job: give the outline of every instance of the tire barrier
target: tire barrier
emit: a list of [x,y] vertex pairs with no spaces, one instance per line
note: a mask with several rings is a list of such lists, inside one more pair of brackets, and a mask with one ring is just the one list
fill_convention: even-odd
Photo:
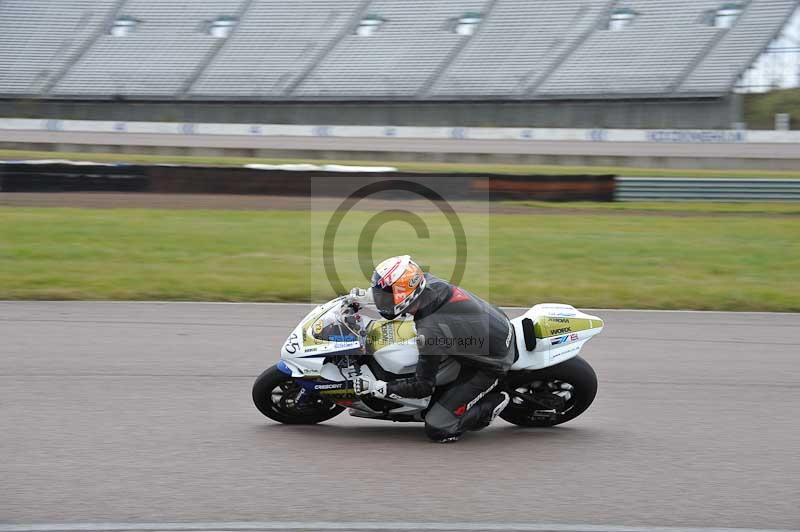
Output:
[[[523,175],[517,176],[486,174],[424,174],[400,172],[352,172],[269,170],[238,167],[201,167],[197,166],[69,164],[60,163],[8,163],[0,165],[0,192],[63,192],[96,191],[202,194],[227,194],[342,197],[342,190],[350,190],[383,179],[407,179],[423,186],[435,184],[448,190],[448,199],[479,200],[488,198],[493,200],[592,201],[614,201],[615,183],[613,175]],[[405,199],[402,194],[392,193],[391,199]],[[414,192],[407,192],[408,198],[414,197]]]

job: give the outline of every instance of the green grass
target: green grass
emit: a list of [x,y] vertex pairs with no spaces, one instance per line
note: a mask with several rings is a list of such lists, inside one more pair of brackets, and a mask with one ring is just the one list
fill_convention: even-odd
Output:
[[[800,220],[796,217],[737,216],[727,217],[578,213],[574,216],[462,214],[468,238],[468,261],[463,285],[499,304],[524,306],[546,301],[564,302],[584,307],[678,308],[744,310],[800,311]],[[133,299],[257,301],[320,300],[332,294],[322,283],[319,240],[330,213],[276,212],[0,208],[0,299]],[[454,252],[451,233],[443,219],[426,215],[430,237],[419,239],[407,225],[391,220],[380,230],[373,251],[375,258],[407,251],[444,277],[452,272]],[[356,266],[357,236],[372,212],[349,213],[336,240],[336,261],[346,287],[365,283]]]
[[341,160],[325,160],[257,158],[127,154],[87,153],[4,150],[0,150],[0,160],[43,159],[58,159],[103,162],[119,162],[157,164],[179,164],[233,166],[256,163],[267,164],[295,164],[300,163],[352,165],[363,166],[393,166],[402,171],[433,173],[492,173],[513,175],[536,174],[564,175],[569,174],[610,174],[623,176],[672,177],[718,177],[741,178],[781,178],[800,179],[800,171],[750,170],[674,169],[641,168],[629,167],[531,165],[495,164],[470,164],[448,163]]
[[522,201],[520,202],[505,202],[503,204],[528,206],[533,209],[562,210],[589,211],[593,212],[600,211],[638,213],[650,212],[655,213],[675,213],[701,215],[728,214],[760,214],[783,215],[800,215],[800,202],[732,202],[728,203],[718,202],[680,202],[645,202],[639,201],[633,202],[562,202]]

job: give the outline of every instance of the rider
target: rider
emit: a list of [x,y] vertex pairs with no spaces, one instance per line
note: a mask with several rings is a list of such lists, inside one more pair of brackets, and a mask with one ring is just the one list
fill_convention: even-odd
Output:
[[[467,430],[479,430],[489,425],[508,403],[508,393],[494,391],[500,378],[508,371],[514,360],[514,332],[508,317],[499,309],[465,290],[424,272],[407,254],[387,259],[376,266],[372,279],[371,295],[378,312],[385,318],[391,320],[406,313],[414,317],[420,356],[414,377],[387,382],[373,379],[362,375],[355,379],[354,387],[358,395],[368,394],[379,398],[390,397],[421,398],[433,395],[432,404],[425,416],[425,430],[430,439],[440,442],[457,441]],[[443,359],[449,356],[457,357],[461,367],[457,379],[443,388],[436,388],[437,371]]]

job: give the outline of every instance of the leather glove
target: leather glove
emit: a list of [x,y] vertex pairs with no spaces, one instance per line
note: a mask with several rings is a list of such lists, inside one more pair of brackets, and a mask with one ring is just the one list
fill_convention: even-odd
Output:
[[387,391],[387,382],[380,380],[376,380],[363,375],[359,375],[354,378],[353,383],[353,387],[356,395],[370,395],[379,398],[385,398]]
[[352,299],[358,299],[367,297],[367,291],[366,289],[358,288],[357,287],[352,289],[351,290],[349,294]]

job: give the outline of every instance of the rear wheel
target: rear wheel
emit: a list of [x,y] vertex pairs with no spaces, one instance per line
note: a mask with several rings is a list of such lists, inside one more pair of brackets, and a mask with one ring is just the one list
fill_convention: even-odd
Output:
[[256,380],[253,386],[252,393],[254,403],[260,412],[269,418],[285,424],[315,424],[333,418],[345,409],[328,400],[315,395],[307,394],[300,385],[289,376],[273,366],[262,373]]
[[505,420],[516,425],[530,427],[545,427],[557,425],[573,419],[585,411],[594,400],[597,390],[597,380],[596,375],[590,364],[580,357],[575,357],[560,364],[542,370],[510,373],[507,379],[507,387],[511,400],[500,416]]

